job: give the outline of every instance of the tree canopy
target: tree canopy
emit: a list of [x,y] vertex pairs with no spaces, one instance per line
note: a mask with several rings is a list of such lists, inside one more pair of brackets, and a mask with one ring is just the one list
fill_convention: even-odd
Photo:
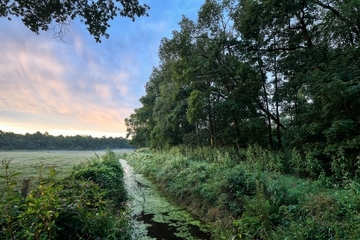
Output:
[[254,144],[279,150],[294,149],[304,154],[311,152],[325,171],[331,172],[340,162],[342,170],[354,173],[358,168],[358,159],[360,152],[360,1],[341,1],[303,0],[297,1],[239,0],[206,0],[198,12],[198,21],[193,21],[184,16],[180,24],[180,30],[173,31],[172,37],[163,39],[159,50],[160,64],[155,68],[146,87],[146,95],[139,100],[144,105],[139,108],[126,120],[128,131],[134,145],[161,148],[183,144],[194,146],[209,146],[213,147],[232,146],[238,149]]
[[101,42],[101,37],[109,37],[107,30],[110,26],[109,21],[113,19],[117,16],[128,17],[134,21],[136,17],[147,16],[148,5],[142,5],[136,0],[99,0],[95,1],[79,0],[45,0],[41,1],[25,0],[1,0],[0,5],[0,17],[7,17],[10,21],[12,16],[21,17],[23,24],[38,35],[40,30],[47,31],[52,23],[56,24],[57,30],[55,36],[62,38],[66,27],[69,23],[69,21],[79,17],[81,21],[85,23],[90,34],[93,35],[97,42]]

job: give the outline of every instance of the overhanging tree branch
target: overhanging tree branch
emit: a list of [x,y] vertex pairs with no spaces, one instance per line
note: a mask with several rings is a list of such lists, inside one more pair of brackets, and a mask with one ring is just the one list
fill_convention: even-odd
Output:
[[[81,0],[44,0],[40,1],[28,0],[4,0],[0,2],[0,17],[7,17],[10,21],[12,16],[21,17],[24,25],[37,34],[39,34],[40,30],[45,31],[49,30],[49,26],[54,23],[61,26],[78,17],[88,26],[89,33],[94,36],[96,42],[101,42],[100,37],[108,38],[107,28],[110,27],[109,22],[117,16],[128,17],[134,21],[136,17],[147,16],[148,4],[140,5],[138,0],[99,0],[95,1]],[[61,38],[63,36],[61,30],[57,36]]]
[[286,130],[286,128],[276,117],[261,104],[261,102],[257,101],[257,104],[260,110],[261,110],[269,117],[279,126],[284,130]]

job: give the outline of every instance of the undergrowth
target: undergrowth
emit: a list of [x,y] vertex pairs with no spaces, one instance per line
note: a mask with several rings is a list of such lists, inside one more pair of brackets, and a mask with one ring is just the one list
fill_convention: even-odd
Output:
[[70,174],[65,178],[56,178],[56,169],[50,166],[45,167],[41,163],[38,167],[39,177],[26,182],[31,186],[21,185],[12,179],[21,173],[11,173],[11,159],[3,159],[0,176],[3,181],[3,193],[0,198],[0,212],[1,216],[0,225],[0,239],[119,239],[130,239],[132,230],[130,212],[125,203],[127,197],[123,180],[123,171],[114,153],[110,149],[102,156],[96,156],[89,160],[74,167]]
[[347,179],[343,177],[340,181],[321,172],[321,168],[308,152],[304,157],[295,151],[284,153],[277,153],[262,149],[256,146],[252,146],[240,153],[227,149],[212,149],[208,148],[194,149],[181,146],[166,152],[159,152],[142,149],[126,155],[126,160],[139,172],[152,179],[165,192],[204,220],[213,224],[215,229],[213,235],[213,239],[357,239],[360,234],[360,185],[357,179]]

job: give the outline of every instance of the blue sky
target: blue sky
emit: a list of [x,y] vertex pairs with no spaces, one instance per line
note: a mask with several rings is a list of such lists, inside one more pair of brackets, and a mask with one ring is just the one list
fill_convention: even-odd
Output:
[[186,1],[174,0],[164,1],[144,0],[140,3],[145,3],[150,6],[149,17],[137,18],[134,23],[130,19],[119,17],[112,21],[108,30],[110,35],[109,39],[102,38],[102,43],[96,43],[93,37],[87,32],[86,27],[78,19],[74,20],[68,28],[69,32],[64,38],[64,42],[52,38],[53,31],[42,32],[38,36],[25,27],[20,20],[15,17],[10,21],[5,18],[0,18],[0,130],[17,133],[48,132],[52,135],[90,135],[94,137],[109,136],[117,137],[126,135],[126,128],[124,121],[136,108],[140,107],[139,98],[145,94],[144,87],[150,76],[152,68],[159,65],[158,51],[161,39],[165,37],[171,38],[172,31],[180,29],[178,25],[183,15],[196,21],[198,11],[205,0],[190,0]]

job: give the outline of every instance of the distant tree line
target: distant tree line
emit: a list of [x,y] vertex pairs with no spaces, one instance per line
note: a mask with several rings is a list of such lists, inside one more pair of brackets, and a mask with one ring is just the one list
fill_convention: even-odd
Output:
[[65,136],[61,135],[57,136],[50,135],[48,132],[42,133],[38,131],[32,134],[28,133],[24,135],[11,132],[5,132],[0,130],[0,150],[89,150],[108,149],[131,148],[131,147],[126,139],[121,137],[108,137],[108,138],[104,136],[100,138],[87,135]]

